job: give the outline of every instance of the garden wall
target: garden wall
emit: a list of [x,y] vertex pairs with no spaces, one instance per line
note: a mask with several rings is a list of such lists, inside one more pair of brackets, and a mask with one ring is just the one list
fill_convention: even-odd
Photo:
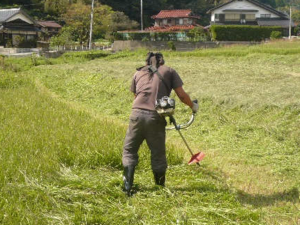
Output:
[[40,49],[36,48],[5,48],[1,47],[0,50],[0,54],[5,54],[3,55],[9,54],[7,55],[11,54],[24,53],[39,53]]
[[[143,48],[150,50],[160,51],[163,50],[170,50],[170,48],[168,44],[168,41],[115,41],[113,44],[112,49],[113,51],[132,50]],[[230,45],[247,45],[258,44],[261,42],[236,42],[232,41],[214,42],[209,41],[207,42],[197,42],[177,41],[173,41],[177,51],[190,51],[201,48],[214,48],[219,46]]]

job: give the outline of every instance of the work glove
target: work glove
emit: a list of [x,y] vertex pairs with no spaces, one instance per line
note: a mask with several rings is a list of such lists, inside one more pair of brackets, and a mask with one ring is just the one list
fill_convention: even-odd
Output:
[[197,100],[193,100],[193,105],[192,109],[193,113],[197,113],[197,112],[199,108],[198,101]]

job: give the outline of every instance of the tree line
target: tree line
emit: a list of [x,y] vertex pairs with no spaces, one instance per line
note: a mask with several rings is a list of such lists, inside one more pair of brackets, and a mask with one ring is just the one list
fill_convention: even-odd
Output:
[[[192,9],[195,14],[200,15],[202,19],[200,22],[201,25],[209,25],[209,15],[205,13],[210,9],[219,4],[226,2],[227,0],[143,0],[144,27],[152,26],[154,21],[150,17],[156,14],[163,9]],[[14,6],[20,5],[25,9],[29,10],[31,15],[47,19],[54,19],[58,20],[61,19],[61,15],[65,13],[69,7],[71,5],[80,3],[86,5],[90,5],[92,0],[1,0],[0,6]],[[104,5],[110,6],[113,11],[118,11],[124,13],[131,20],[138,22],[140,22],[140,0],[95,0],[96,3]],[[293,6],[293,10],[295,15],[294,18],[298,21],[300,6],[300,0],[256,0],[262,3],[272,6],[273,8],[288,12],[289,6]]]
[[[82,43],[88,41],[91,6],[91,0],[1,0],[0,8],[22,7],[28,13],[36,20],[54,20],[65,26],[62,31],[61,37],[56,40],[58,43],[73,40]],[[140,26],[141,17],[140,10],[140,0],[95,0],[94,21],[94,29],[93,38],[98,39],[103,38],[108,39],[112,38],[113,33],[119,30],[125,30],[138,29]],[[144,27],[152,26],[154,22],[150,17],[156,14],[163,9],[192,9],[195,14],[201,16],[200,24],[204,26],[209,25],[210,17],[206,12],[217,5],[229,0],[143,0],[143,15]],[[293,5],[293,18],[295,22],[300,22],[300,0],[256,0],[262,3],[267,4],[282,11],[289,12],[289,6]]]

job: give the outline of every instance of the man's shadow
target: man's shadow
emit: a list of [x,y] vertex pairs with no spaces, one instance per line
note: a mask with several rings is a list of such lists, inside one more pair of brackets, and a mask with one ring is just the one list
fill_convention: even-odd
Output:
[[[291,188],[291,189],[280,192],[274,193],[269,195],[259,194],[250,194],[241,190],[237,190],[236,195],[238,201],[242,204],[249,204],[255,207],[260,207],[273,205],[278,202],[289,202],[296,203],[300,201],[299,196],[299,189],[296,187]],[[210,177],[218,183],[222,183],[224,187],[216,187],[214,184],[210,185],[200,183],[196,186],[194,182],[192,186],[185,186],[175,187],[177,186],[170,187],[166,187],[172,192],[203,192],[232,192],[231,188],[227,185],[224,177],[220,171],[213,171],[209,170],[206,166],[201,166],[201,168],[195,168],[195,170],[200,169],[202,176]],[[150,191],[154,191],[160,189],[160,187],[154,186],[149,188],[145,187],[140,187],[139,184],[137,188],[139,192]]]
[[[236,193],[237,199],[238,201],[243,204],[249,204],[255,207],[260,207],[273,205],[277,202],[291,202],[295,203],[300,201],[299,196],[299,189],[296,187],[292,187],[291,189],[283,191],[284,192],[279,192],[268,195],[260,194],[250,194],[241,190],[237,190],[237,195]],[[226,182],[224,176],[222,176],[221,172],[209,171],[207,167],[204,173],[204,174],[224,184],[226,184]],[[226,187],[227,191],[229,191],[230,187]]]
[[283,201],[288,202],[292,202],[294,203],[299,202],[299,192],[298,188],[294,187],[289,190],[281,192],[278,192],[270,195],[256,194],[249,194],[243,191],[238,191],[237,193],[237,197],[239,201],[243,204],[248,204],[252,205],[256,207],[267,206],[274,205],[275,203]]

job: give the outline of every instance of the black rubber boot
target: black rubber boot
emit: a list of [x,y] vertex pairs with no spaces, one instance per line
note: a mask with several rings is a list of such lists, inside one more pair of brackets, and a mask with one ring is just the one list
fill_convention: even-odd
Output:
[[153,172],[154,176],[155,182],[156,185],[165,186],[165,176],[166,172]]
[[126,166],[128,167],[124,167],[123,179],[124,183],[124,190],[128,196],[131,196],[132,194],[132,189],[134,178],[135,166]]

